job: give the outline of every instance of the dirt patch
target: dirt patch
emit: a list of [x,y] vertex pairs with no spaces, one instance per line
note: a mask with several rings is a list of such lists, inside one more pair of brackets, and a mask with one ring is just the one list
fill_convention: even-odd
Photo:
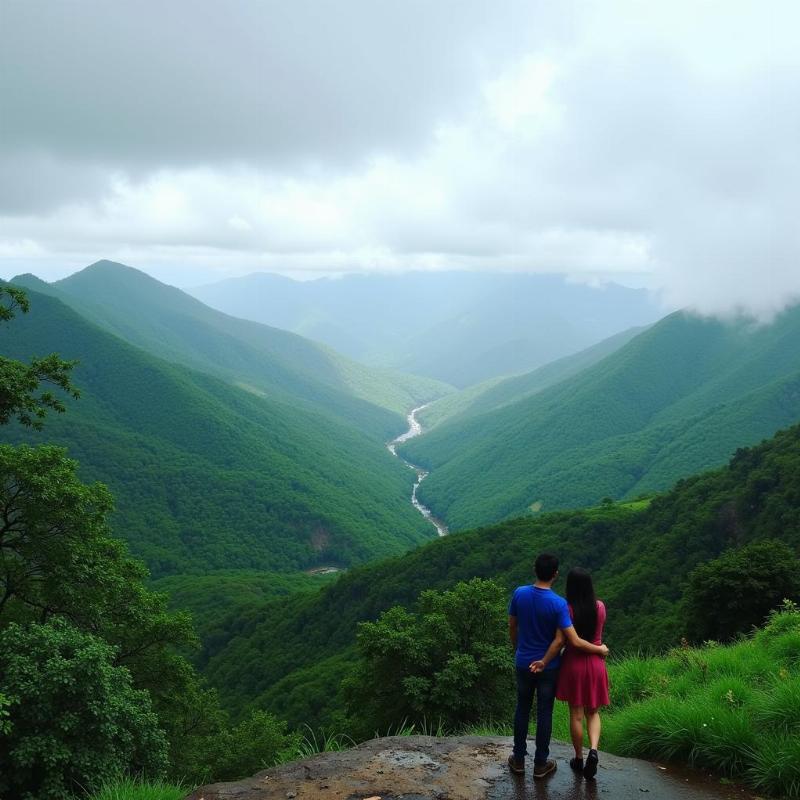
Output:
[[311,532],[310,542],[313,550],[318,553],[322,552],[328,547],[330,539],[329,531],[324,526],[318,526]]

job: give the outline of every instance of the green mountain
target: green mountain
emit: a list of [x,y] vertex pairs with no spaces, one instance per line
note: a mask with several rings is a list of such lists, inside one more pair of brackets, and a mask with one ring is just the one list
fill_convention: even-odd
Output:
[[246,392],[210,375],[168,363],[130,345],[88,321],[55,298],[29,291],[31,311],[0,331],[0,347],[6,356],[23,359],[56,351],[68,359],[79,359],[73,378],[83,394],[63,416],[51,415],[43,433],[7,426],[2,433],[3,440],[59,443],[67,446],[71,455],[79,460],[84,478],[108,483],[117,501],[114,529],[157,575],[226,569],[295,570],[328,563],[347,565],[402,551],[430,538],[434,531],[408,503],[413,475],[376,440],[327,415]]
[[384,441],[403,431],[406,411],[451,389],[438,381],[363,366],[297,334],[229,316],[209,307],[175,287],[168,286],[131,267],[103,260],[54,284],[47,284],[32,275],[14,277],[13,283],[57,296],[84,316],[128,342],[162,358],[213,374],[256,394],[301,405],[306,408],[329,413]]
[[561,556],[561,574],[577,564],[593,571],[598,594],[608,605],[607,640],[617,656],[626,650],[662,651],[675,646],[686,632],[682,602],[692,568],[753,540],[780,539],[797,551],[800,546],[800,426],[794,426],[755,448],[738,450],[728,466],[678,482],[671,491],[648,502],[621,504],[608,503],[596,508],[512,520],[494,526],[440,539],[402,556],[352,570],[322,590],[275,599],[224,620],[207,640],[201,666],[231,707],[242,710],[251,703],[274,710],[293,722],[315,724],[334,722],[343,705],[339,682],[351,667],[357,622],[376,619],[381,612],[397,604],[409,606],[424,589],[445,589],[476,576],[495,579],[510,590],[530,581],[535,554],[548,550]]
[[605,497],[631,498],[670,486],[676,479],[724,462],[737,447],[755,442],[800,418],[800,306],[786,311],[768,326],[743,321],[724,322],[676,312],[645,331],[616,352],[578,374],[525,399],[487,413],[446,423],[401,447],[402,455],[432,472],[419,491],[420,499],[453,529],[471,527],[534,511],[592,505]]
[[299,282],[278,275],[258,274],[234,278],[191,290],[201,301],[239,317],[259,321],[317,339],[363,362],[436,378],[461,388],[499,376],[526,372],[567,355],[575,353],[627,328],[649,324],[664,314],[647,292],[610,284],[599,288],[571,283],[559,275],[453,272],[407,272],[401,275],[357,274]]
[[416,416],[427,431],[445,422],[473,416],[502,407],[535,394],[576,374],[606,357],[620,348],[641,332],[643,328],[631,328],[575,354],[557,360],[525,374],[502,378],[494,378],[447,395],[430,404]]

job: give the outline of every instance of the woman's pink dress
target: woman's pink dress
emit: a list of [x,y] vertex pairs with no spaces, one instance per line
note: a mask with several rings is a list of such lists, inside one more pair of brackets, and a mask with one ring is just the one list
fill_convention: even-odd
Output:
[[[584,652],[568,645],[561,659],[556,698],[572,705],[596,708],[609,704],[608,678],[605,659],[601,656]],[[597,626],[593,643],[597,645],[601,645],[603,628],[606,618],[606,610],[602,601],[597,601]]]

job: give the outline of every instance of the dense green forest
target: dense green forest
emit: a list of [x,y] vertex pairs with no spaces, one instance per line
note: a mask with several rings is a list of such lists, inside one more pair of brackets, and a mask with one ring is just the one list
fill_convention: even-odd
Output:
[[248,570],[219,570],[205,574],[187,574],[162,577],[150,582],[152,589],[167,594],[171,608],[186,611],[191,614],[198,634],[202,637],[217,630],[229,615],[236,614],[261,606],[265,600],[301,591],[311,591],[319,589],[335,580],[336,574],[283,573]]
[[115,497],[114,530],[146,562],[156,576],[237,569],[290,571],[327,563],[347,565],[403,551],[433,536],[433,530],[408,503],[413,476],[379,442],[327,415],[254,395],[206,374],[164,362],[100,329],[54,298],[30,292],[32,311],[1,332],[3,353],[19,360],[59,351],[64,358],[75,359],[74,378],[82,393],[67,415],[52,419],[44,434],[21,426],[5,426],[0,434],[8,442],[50,442],[64,445],[79,462],[83,478],[107,483]]
[[403,556],[353,569],[324,590],[274,599],[222,622],[207,636],[199,665],[233,710],[240,712],[253,703],[271,710],[293,723],[328,724],[340,722],[345,706],[340,681],[352,668],[357,623],[375,618],[394,605],[411,606],[424,589],[446,589],[477,576],[496,580],[507,590],[529,581],[535,553],[548,549],[562,556],[562,573],[578,564],[593,570],[599,594],[610,608],[606,638],[616,653],[667,649],[692,633],[687,626],[684,606],[692,570],[733,548],[761,540],[777,540],[796,550],[800,545],[800,426],[796,426],[757,446],[739,450],[726,467],[680,481],[669,493],[654,497],[650,503],[605,503],[595,508],[516,519],[501,524],[440,539]]
[[643,493],[666,489],[677,479],[723,463],[738,446],[756,442],[800,418],[800,307],[794,306],[768,325],[702,318],[683,313],[673,314],[639,335],[616,352],[578,374],[517,403],[480,415],[447,423],[401,447],[402,455],[432,472],[420,488],[419,498],[453,529],[462,529],[528,513],[597,504],[603,497],[634,498]]
[[160,282],[136,269],[108,261],[101,261],[50,285],[30,275],[15,277],[11,282],[39,292],[54,294],[86,318],[128,342],[166,360],[209,373],[255,393],[327,413],[385,442],[404,430],[405,412],[410,408],[451,391],[449,386],[434,380],[364,366],[342,356],[324,346],[287,331],[236,318],[213,309],[176,288]]

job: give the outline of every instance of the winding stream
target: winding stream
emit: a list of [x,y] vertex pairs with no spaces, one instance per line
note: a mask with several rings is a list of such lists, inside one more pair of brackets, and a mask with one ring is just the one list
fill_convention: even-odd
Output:
[[397,454],[396,449],[398,445],[422,434],[422,427],[415,416],[430,404],[426,404],[413,409],[408,415],[409,430],[399,436],[387,444],[387,448],[394,456],[398,458],[408,467],[416,472],[417,478],[412,490],[411,501],[415,509],[434,526],[439,536],[444,536],[449,532],[445,524],[433,516],[431,510],[420,502],[417,496],[419,486],[429,473],[422,468],[409,462]]

